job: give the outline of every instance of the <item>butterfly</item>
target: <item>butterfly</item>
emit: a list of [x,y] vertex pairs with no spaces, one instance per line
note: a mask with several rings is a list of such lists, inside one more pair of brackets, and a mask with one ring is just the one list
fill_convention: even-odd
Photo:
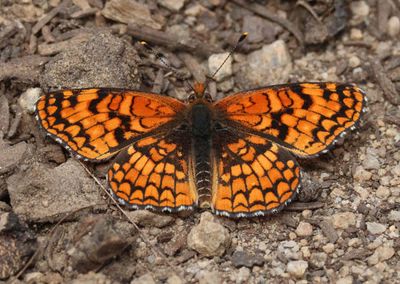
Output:
[[202,208],[211,208],[214,213],[230,217],[252,217],[278,212],[294,199],[301,187],[301,170],[295,156],[309,158],[327,152],[342,135],[356,126],[365,107],[365,93],[359,88],[351,84],[305,82],[271,86],[239,92],[214,103],[203,85],[198,83],[193,86],[194,92],[186,102],[162,95],[139,91],[121,89],[95,88],[56,91],[40,97],[36,104],[36,116],[41,127],[53,138],[76,156],[86,161],[100,162],[116,156],[107,174],[109,189],[119,202],[132,208],[172,212]]

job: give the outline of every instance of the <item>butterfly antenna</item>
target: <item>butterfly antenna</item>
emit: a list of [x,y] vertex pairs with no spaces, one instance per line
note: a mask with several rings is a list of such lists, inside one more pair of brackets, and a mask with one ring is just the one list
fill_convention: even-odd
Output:
[[236,50],[240,43],[244,41],[248,35],[247,31],[246,33],[245,31],[240,37],[234,46],[233,46],[228,55],[222,63],[212,75],[213,76],[209,77],[212,81],[216,75],[224,65],[227,61],[233,54]]
[[[149,51],[166,67],[172,72],[176,74],[178,74],[177,70],[173,67],[166,61],[165,60],[162,54],[158,53],[155,49],[153,49],[147,42],[143,41],[138,42]],[[194,87],[186,80],[185,81],[185,82],[192,91],[195,91]]]

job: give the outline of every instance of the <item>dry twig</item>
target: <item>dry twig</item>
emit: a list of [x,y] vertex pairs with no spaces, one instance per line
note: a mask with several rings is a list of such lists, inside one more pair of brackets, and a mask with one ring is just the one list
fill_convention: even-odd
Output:
[[377,60],[371,62],[372,69],[374,73],[376,79],[378,83],[382,89],[385,97],[391,104],[396,105],[400,105],[400,96],[397,91],[395,86],[391,80],[390,80],[386,74],[384,69],[380,62]]
[[321,20],[318,16],[314,10],[307,2],[300,0],[298,2],[297,0],[296,6],[298,6],[302,7],[310,13],[315,19],[318,23],[322,25],[322,21]]
[[70,0],[65,0],[58,5],[58,6],[53,9],[44,17],[35,24],[32,28],[32,34],[35,34],[39,32],[42,28],[44,26],[54,18],[57,14],[68,6],[70,2]]

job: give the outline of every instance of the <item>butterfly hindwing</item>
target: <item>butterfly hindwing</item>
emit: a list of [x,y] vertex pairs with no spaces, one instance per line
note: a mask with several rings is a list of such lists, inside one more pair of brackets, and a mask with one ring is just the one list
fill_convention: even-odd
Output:
[[108,158],[142,135],[147,133],[174,120],[176,116],[185,106],[181,101],[167,97],[148,93],[118,89],[107,89],[102,88],[96,89],[64,90],[41,96],[36,104],[36,115],[41,125],[50,135],[73,153],[88,160],[96,161]]
[[197,194],[193,183],[190,178],[189,160],[190,142],[187,131],[171,130],[168,132],[153,136],[146,137],[135,142],[130,146],[119,154],[108,172],[108,180],[110,188],[114,195],[120,202],[133,208],[149,209],[161,211],[176,211],[192,209],[197,201]]
[[241,132],[228,127],[218,132],[214,141],[215,155],[215,173],[218,177],[213,186],[213,193],[212,200],[213,208],[217,214],[233,217],[248,217],[267,214],[276,212],[280,210],[289,202],[294,198],[300,186],[300,168],[296,161],[290,153],[276,144],[262,137],[255,135]]
[[365,99],[365,94],[356,86],[349,84],[323,83],[298,83],[273,86],[238,93],[215,103],[215,107],[222,113],[222,118],[234,125],[244,127],[269,139],[283,146],[297,155],[307,157],[314,156],[327,150],[341,134],[345,133],[347,129],[353,128],[359,120],[364,107]]

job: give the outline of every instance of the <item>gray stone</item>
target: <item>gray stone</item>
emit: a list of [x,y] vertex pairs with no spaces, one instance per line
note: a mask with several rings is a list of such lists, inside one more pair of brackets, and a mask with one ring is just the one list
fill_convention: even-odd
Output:
[[235,279],[237,284],[246,283],[248,283],[248,281],[251,275],[250,269],[246,267],[242,267],[237,271],[236,275],[236,279]]
[[51,168],[42,164],[35,163],[29,168],[24,171],[19,172],[9,177],[7,183],[11,204],[16,214],[23,216],[26,220],[34,222],[56,222],[66,214],[70,213],[88,206],[101,205],[105,205],[97,186],[95,182],[89,177],[85,173],[82,167],[77,161],[71,159],[55,168]]
[[17,273],[26,264],[30,257],[35,251],[37,248],[37,242],[31,231],[20,223],[18,217],[13,213],[0,213],[0,282]]
[[251,15],[246,15],[243,19],[243,26],[242,30],[248,32],[248,36],[246,40],[250,43],[257,43],[259,42],[270,43],[274,41],[278,33],[280,32],[281,28],[277,25],[269,21],[257,16]]
[[375,155],[367,154],[362,164],[364,168],[364,169],[369,170],[378,170],[380,167],[380,163],[378,159]]
[[136,211],[132,211],[126,212],[131,219],[136,223],[139,225],[144,226],[149,226],[153,227],[162,228],[166,226],[171,225],[175,220],[172,216],[166,215],[162,215],[151,212],[147,210],[134,210]]
[[133,89],[138,89],[140,85],[140,76],[138,76],[137,63],[139,59],[135,49],[129,44],[120,38],[115,36],[108,32],[99,32],[89,37],[87,41],[70,48],[54,57],[45,66],[45,70],[40,78],[41,82],[41,86],[45,89],[64,88],[107,87]]
[[235,74],[236,80],[242,88],[249,88],[282,83],[287,82],[289,75],[292,70],[292,64],[290,56],[285,43],[283,40],[277,40],[271,44],[262,46],[262,49],[254,51],[248,55],[248,60],[243,62],[239,71]]
[[332,216],[332,222],[334,227],[338,229],[346,229],[351,226],[354,226],[356,223],[356,216],[354,213],[350,212],[339,212],[341,213],[337,213]]
[[18,100],[18,103],[24,111],[31,114],[34,113],[35,109],[35,105],[37,101],[39,98],[43,93],[41,88],[30,88],[25,91],[25,92],[21,94]]
[[298,260],[296,261],[292,261],[288,262],[287,267],[287,272],[292,276],[296,278],[302,278],[304,275],[308,267],[308,263],[306,261],[302,260]]
[[204,212],[201,216],[200,222],[197,226],[193,227],[188,236],[187,243],[188,241],[188,247],[196,251],[202,255],[210,257],[213,256],[220,256],[224,254],[225,250],[229,247],[231,240],[229,232],[225,227],[220,224],[216,222],[214,216],[209,212]]
[[314,252],[316,253],[312,253],[310,259],[310,264],[315,267],[319,268],[323,268],[325,265],[327,258],[327,254],[323,252]]
[[15,168],[22,163],[22,161],[26,159],[31,156],[31,147],[27,143],[23,142],[18,143],[10,146],[3,141],[0,136],[0,175],[11,171]]
[[306,222],[300,222],[295,231],[298,236],[303,237],[311,236],[313,232],[313,228],[311,224]]
[[124,250],[133,240],[135,233],[133,226],[129,225],[125,222],[122,224],[118,224],[118,219],[109,215],[94,215],[85,218],[75,225],[66,241],[68,244],[65,251],[68,256],[68,266],[72,267],[75,271],[85,273],[96,268],[122,253]]
[[[10,113],[8,100],[6,97],[6,96],[1,93],[0,92],[0,135],[6,134],[9,128],[10,118]],[[2,131],[3,134],[1,134]]]
[[185,0],[157,0],[158,3],[162,6],[172,11],[176,12],[180,10],[184,5],[185,4]]
[[389,219],[389,220],[398,222],[399,220],[400,222],[400,211],[392,210],[391,210],[388,217]]
[[366,222],[368,232],[375,235],[380,234],[381,234],[385,231],[387,227],[386,225],[375,222]]
[[130,23],[134,23],[140,25],[144,25],[156,29],[161,29],[163,25],[159,22],[159,17],[156,21],[152,15],[147,5],[138,2],[133,0],[110,0],[112,1],[107,1],[105,6],[102,11],[102,15],[107,18],[118,22],[127,24]]
[[[216,70],[220,67],[224,60],[228,57],[229,53],[230,52],[226,52],[226,53],[215,54],[211,55],[208,59],[208,64],[209,72],[210,76],[213,75]],[[232,75],[232,57],[229,57],[222,67],[215,76],[215,80],[219,82],[220,81]]]
[[283,241],[279,243],[277,251],[282,257],[288,260],[294,259],[298,259],[299,245],[295,241],[289,240],[291,241]]
[[231,260],[233,265],[238,268],[243,266],[246,267],[251,268],[254,266],[261,266],[263,265],[265,261],[263,256],[259,254],[253,255],[248,253],[244,251],[235,251],[232,256]]

